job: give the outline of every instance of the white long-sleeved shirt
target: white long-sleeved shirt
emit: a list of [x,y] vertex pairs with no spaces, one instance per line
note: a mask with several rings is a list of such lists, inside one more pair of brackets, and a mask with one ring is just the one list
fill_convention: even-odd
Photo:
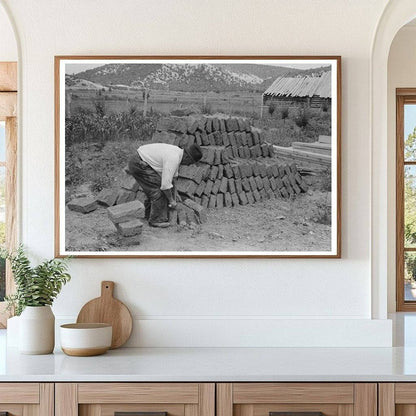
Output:
[[163,143],[153,143],[141,146],[137,149],[138,153],[142,160],[149,164],[161,177],[161,190],[171,189],[173,186],[172,182],[174,177],[178,177],[178,169],[183,157],[183,150],[177,146]]

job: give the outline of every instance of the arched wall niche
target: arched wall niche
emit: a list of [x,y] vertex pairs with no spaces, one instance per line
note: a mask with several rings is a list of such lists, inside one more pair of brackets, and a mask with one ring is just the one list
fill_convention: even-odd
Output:
[[[389,132],[388,58],[392,42],[400,29],[416,17],[416,3],[412,0],[392,0],[387,5],[381,17],[375,33],[372,47],[370,72],[371,78],[370,116],[371,120],[371,172],[372,176],[371,187],[372,198],[371,211],[371,256],[372,278],[372,319],[386,319],[388,311],[393,313],[391,296],[395,297],[392,283],[395,278],[394,267],[395,257],[394,230],[392,226],[395,220],[395,201],[394,190],[391,185],[391,178],[395,176],[395,154],[391,152],[392,145],[395,139]],[[390,309],[388,305],[388,299],[390,299]]]

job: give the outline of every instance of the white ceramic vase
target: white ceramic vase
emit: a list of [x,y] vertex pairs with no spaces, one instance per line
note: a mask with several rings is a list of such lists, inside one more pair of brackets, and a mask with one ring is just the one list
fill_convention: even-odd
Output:
[[54,349],[55,337],[54,328],[55,330],[55,318],[50,306],[26,306],[21,315],[19,321],[19,351],[23,354],[31,354],[35,355],[40,354],[47,354],[52,353]]

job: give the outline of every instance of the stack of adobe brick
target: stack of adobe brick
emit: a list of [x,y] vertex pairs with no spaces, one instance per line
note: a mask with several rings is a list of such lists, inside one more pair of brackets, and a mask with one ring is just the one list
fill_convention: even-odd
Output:
[[180,195],[190,199],[205,208],[219,208],[250,204],[272,198],[288,198],[307,191],[307,185],[297,170],[296,163],[285,164],[281,163],[275,158],[273,146],[267,143],[262,132],[257,129],[251,127],[247,120],[241,118],[191,117],[170,117],[162,118],[157,125],[157,131],[152,138],[152,142],[161,142],[173,144],[183,147],[192,142],[198,143],[203,148],[203,158],[198,164],[180,167],[177,188]]
[[110,219],[120,234],[124,237],[128,237],[131,241],[131,243],[139,243],[139,241],[135,238],[142,233],[143,223],[141,220],[144,216],[145,207],[138,199],[133,201],[113,206],[107,208],[107,212]]

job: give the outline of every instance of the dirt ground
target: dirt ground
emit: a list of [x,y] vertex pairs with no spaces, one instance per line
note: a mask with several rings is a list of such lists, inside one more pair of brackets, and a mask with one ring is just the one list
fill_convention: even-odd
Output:
[[330,192],[310,191],[308,193],[299,195],[292,201],[273,199],[250,205],[219,209],[207,210],[208,221],[202,225],[183,228],[175,226],[165,229],[156,229],[148,226],[146,222],[139,240],[140,244],[126,245],[125,239],[119,235],[107,215],[106,208],[102,207],[87,215],[66,209],[66,250],[71,251],[178,251],[182,252],[195,251],[277,251],[281,252],[292,251],[329,251],[331,247],[331,225],[317,223],[319,201],[326,200],[330,204],[331,196]]

